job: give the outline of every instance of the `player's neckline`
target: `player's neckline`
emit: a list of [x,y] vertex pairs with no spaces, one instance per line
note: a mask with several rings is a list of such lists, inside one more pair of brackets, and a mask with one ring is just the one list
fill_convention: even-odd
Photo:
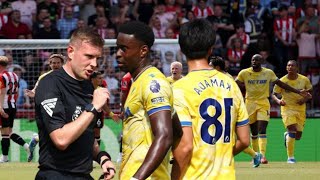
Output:
[[137,75],[134,79],[134,81],[145,71],[151,67],[153,66],[151,65],[147,65],[149,66],[144,67]]

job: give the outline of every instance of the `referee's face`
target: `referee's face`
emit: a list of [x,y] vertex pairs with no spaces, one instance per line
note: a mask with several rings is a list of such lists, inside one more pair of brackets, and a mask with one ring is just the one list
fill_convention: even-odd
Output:
[[89,79],[91,75],[97,67],[97,61],[102,55],[102,47],[98,47],[94,46],[88,42],[84,41],[82,41],[68,46],[68,55],[69,59],[65,66],[68,73],[70,75],[76,79],[80,80]]

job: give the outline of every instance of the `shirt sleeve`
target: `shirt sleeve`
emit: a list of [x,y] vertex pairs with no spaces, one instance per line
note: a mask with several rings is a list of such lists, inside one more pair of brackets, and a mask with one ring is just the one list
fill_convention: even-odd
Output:
[[282,88],[280,87],[276,84],[275,85],[273,89],[273,92],[277,93],[281,93],[282,92]]
[[304,77],[304,78],[306,82],[306,88],[305,86],[306,90],[308,90],[312,89],[312,87],[313,87],[310,81],[307,77]]
[[174,101],[174,109],[177,114],[181,124],[181,126],[185,127],[188,126],[192,126],[192,121],[191,116],[190,114],[187,106],[184,106],[187,104],[184,98],[184,94],[183,91],[177,88],[173,87]]
[[152,78],[146,82],[149,82],[142,85],[146,87],[142,88],[145,90],[142,93],[143,100],[144,102],[143,103],[149,116],[157,112],[164,110],[171,110],[172,108],[172,91],[169,83],[164,79],[154,78]]
[[53,131],[62,127],[67,123],[65,117],[65,109],[64,111],[65,106],[63,102],[62,101],[62,97],[58,84],[56,80],[51,76],[49,77],[44,79],[40,81],[38,88],[37,86],[36,101],[36,107],[39,112],[37,112],[39,117],[39,119],[49,133],[49,134]]
[[239,88],[236,83],[233,86],[235,90],[234,89],[235,97],[236,99],[237,97],[237,106],[238,110],[237,111],[237,115],[236,126],[240,126],[247,125],[249,123],[247,110],[246,108],[242,94]]
[[269,70],[270,78],[271,82],[276,82],[274,81],[278,80],[278,78],[272,70]]
[[244,82],[244,77],[243,79],[244,71],[245,70],[241,70],[236,78],[236,80],[239,80],[240,82]]

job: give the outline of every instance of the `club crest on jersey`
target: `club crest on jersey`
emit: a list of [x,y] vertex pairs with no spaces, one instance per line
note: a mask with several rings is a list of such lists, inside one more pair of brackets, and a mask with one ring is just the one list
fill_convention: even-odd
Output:
[[82,112],[81,106],[76,106],[76,108],[72,116],[72,121],[76,120],[80,115]]
[[160,85],[156,80],[152,80],[150,84],[150,90],[154,93],[158,93],[160,90]]

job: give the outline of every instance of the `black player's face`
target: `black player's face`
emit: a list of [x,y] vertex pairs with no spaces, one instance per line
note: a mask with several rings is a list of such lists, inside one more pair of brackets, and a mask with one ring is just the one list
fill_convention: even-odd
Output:
[[257,68],[261,67],[261,59],[259,58],[252,58],[251,63],[253,68]]
[[298,68],[296,63],[292,61],[289,61],[287,64],[286,69],[288,73],[290,73],[294,74],[298,72]]
[[125,33],[119,33],[118,35],[116,44],[117,44],[116,58],[118,63],[118,66],[122,71],[127,72],[133,73],[136,69],[141,61],[142,57],[141,52],[142,52],[141,43],[137,40],[135,39],[133,35],[123,34]]

